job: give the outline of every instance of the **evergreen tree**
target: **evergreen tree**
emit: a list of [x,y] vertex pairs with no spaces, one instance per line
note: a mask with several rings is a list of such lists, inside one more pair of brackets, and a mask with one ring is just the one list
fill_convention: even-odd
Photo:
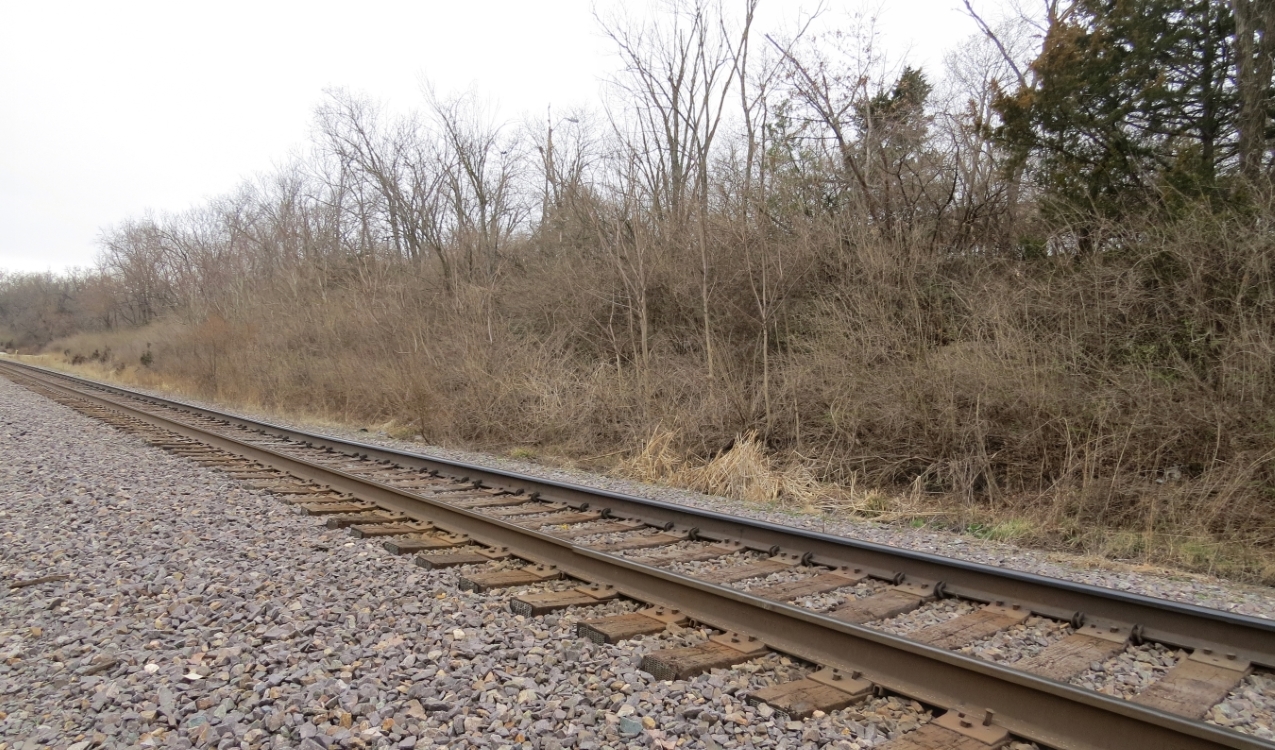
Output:
[[1095,217],[1117,218],[1153,199],[1164,188],[1189,197],[1215,197],[1221,175],[1236,171],[1239,102],[1234,81],[1234,18],[1229,4],[1220,0],[1201,0],[1184,4],[1167,0],[1079,0],[1074,13],[1048,31],[1041,53],[1031,66],[1032,84],[998,96],[996,107],[1004,122],[998,134],[1020,160],[1028,160],[1048,210],[1083,211]]

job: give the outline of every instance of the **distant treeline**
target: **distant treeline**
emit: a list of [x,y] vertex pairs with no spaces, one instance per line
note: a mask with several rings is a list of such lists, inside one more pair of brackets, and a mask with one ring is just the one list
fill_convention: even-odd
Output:
[[156,373],[207,394],[360,419],[395,420],[433,440],[485,445],[532,444],[579,456],[632,452],[657,435],[680,454],[708,458],[754,431],[774,455],[827,481],[917,488],[985,505],[1030,508],[1081,541],[1098,525],[1275,546],[1275,496],[1270,469],[1275,409],[1275,210],[1271,188],[1275,157],[1275,1],[1047,3],[1041,16],[980,23],[985,32],[950,55],[942,72],[886,64],[868,26],[782,37],[752,28],[754,5],[685,0],[656,18],[603,21],[625,64],[602,107],[516,124],[496,122],[477,97],[427,93],[422,111],[400,116],[348,92],[333,92],[318,109],[312,150],[290,166],[187,213],[131,219],[105,231],[98,269],[73,275],[0,277],[0,343],[85,356],[110,344],[120,365]]

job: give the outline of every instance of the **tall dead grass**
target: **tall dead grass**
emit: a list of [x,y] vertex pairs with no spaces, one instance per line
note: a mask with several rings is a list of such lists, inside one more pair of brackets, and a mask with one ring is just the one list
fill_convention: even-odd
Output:
[[708,494],[734,498],[757,504],[781,504],[812,510],[821,490],[813,475],[800,467],[780,469],[753,432],[738,437],[731,447],[706,462],[690,463],[671,449],[674,436],[670,433],[657,431],[638,453],[620,463],[617,473],[646,481],[656,481],[689,488]]
[[539,453],[587,460],[633,476],[784,507],[938,523],[1082,551],[1178,564],[1249,578],[1275,580],[1275,418],[1275,246],[1268,208],[1261,218],[1207,216],[1128,229],[1110,253],[1093,257],[952,255],[922,251],[922,241],[851,237],[836,226],[797,227],[789,236],[766,238],[787,276],[768,276],[778,301],[761,316],[756,258],[726,236],[714,245],[714,377],[706,377],[698,261],[682,247],[653,250],[640,298],[615,258],[601,251],[529,252],[492,282],[443,289],[429,269],[370,260],[355,273],[305,265],[290,267],[219,306],[219,313],[141,330],[74,336],[48,348],[67,361],[110,349],[101,371],[212,398],[354,422],[398,425],[435,443],[497,449],[533,445]]

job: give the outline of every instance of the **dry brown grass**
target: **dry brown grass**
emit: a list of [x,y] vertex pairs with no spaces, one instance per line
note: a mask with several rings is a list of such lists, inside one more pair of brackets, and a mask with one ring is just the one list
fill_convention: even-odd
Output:
[[[332,272],[301,265],[255,281],[255,292],[222,305],[223,312],[138,330],[75,336],[49,346],[50,356],[83,362],[94,374],[217,400],[346,423],[382,425],[438,444],[555,456],[635,477],[792,509],[942,526],[996,538],[1268,581],[1275,580],[1275,418],[1275,241],[1225,218],[1203,218],[1133,232],[1130,251],[1091,259],[954,256],[919,252],[916,243],[842,240],[835,227],[807,227],[780,248],[790,279],[763,338],[748,264],[737,244],[723,240],[715,249],[714,378],[706,377],[695,259],[673,247],[652,255],[647,291],[649,361],[642,360],[633,298],[610,256],[575,252],[529,256],[490,284],[443,291],[431,270],[377,263],[334,282]],[[149,341],[152,364],[139,363]]]
[[616,473],[629,478],[691,489],[707,494],[731,498],[762,505],[778,505],[812,512],[818,503],[841,495],[840,488],[821,487],[810,472],[798,466],[783,470],[776,467],[774,459],[760,443],[755,432],[739,436],[731,447],[706,462],[691,463],[671,449],[675,437],[667,431],[657,431],[635,455],[620,462]]

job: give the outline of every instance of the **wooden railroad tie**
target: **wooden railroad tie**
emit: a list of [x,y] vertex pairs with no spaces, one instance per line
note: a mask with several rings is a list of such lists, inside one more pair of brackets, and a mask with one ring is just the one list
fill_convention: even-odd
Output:
[[204,466],[226,470],[231,470],[234,468],[249,467],[253,465],[253,462],[239,457],[216,455],[211,454],[206,456],[183,456]]
[[732,632],[711,636],[707,642],[694,646],[659,650],[643,656],[639,669],[648,672],[658,680],[688,679],[714,668],[727,668],[758,657],[768,652],[768,648],[759,640],[754,637]]
[[882,593],[848,602],[840,608],[828,613],[831,617],[854,624],[860,624],[888,618],[910,611],[935,598],[935,592],[933,584],[902,583]]
[[334,492],[327,488],[304,484],[297,482],[279,483],[248,481],[247,485],[256,489],[264,490],[277,495],[330,495]]
[[250,479],[257,479],[278,478],[282,479],[284,475],[279,472],[265,468],[258,469],[230,470],[224,472],[232,478],[241,480]]
[[204,457],[221,456],[225,455],[223,451],[199,444],[192,444],[194,445],[172,447],[167,449],[173,454],[185,457]]
[[510,610],[515,614],[527,616],[538,616],[575,606],[591,606],[615,599],[619,594],[612,585],[593,584],[584,586],[579,586],[566,591],[549,591],[524,594],[510,600]]
[[580,529],[548,530],[545,532],[562,539],[574,539],[601,534],[625,532],[642,528],[646,525],[639,521],[620,520],[597,525],[592,527]]
[[986,605],[974,612],[931,625],[909,633],[907,637],[939,648],[954,649],[983,639],[995,633],[1025,621],[1031,615],[1030,611],[1017,604],[1007,605],[1001,602]]
[[561,577],[561,573],[556,566],[535,565],[518,569],[480,572],[460,578],[458,585],[460,589],[481,593],[494,589],[535,584]]
[[379,506],[364,501],[348,500],[339,501],[327,500],[313,502],[306,500],[294,501],[302,514],[315,516],[334,515],[358,513],[374,510]]
[[528,528],[537,529],[549,526],[568,525],[593,521],[601,519],[601,513],[570,510],[538,518],[528,518],[515,521],[518,525]]
[[517,506],[533,502],[529,497],[522,495],[505,495],[494,497],[487,495],[481,495],[470,497],[455,498],[444,495],[441,499],[455,506],[468,509],[497,508]]
[[1180,661],[1163,676],[1133,698],[1133,702],[1193,719],[1202,719],[1211,707],[1222,700],[1252,672],[1251,662],[1238,658],[1235,653],[1218,654],[1212,649],[1198,649],[1187,658]]
[[743,551],[744,547],[739,542],[719,542],[705,546],[674,549],[662,551],[658,550],[643,555],[630,558],[632,562],[659,567],[684,562],[697,562],[710,560]]
[[434,525],[427,521],[407,521],[405,522],[396,522],[354,525],[350,527],[350,534],[357,538],[366,538],[388,536],[397,536],[426,533],[437,529]]
[[411,477],[390,483],[397,488],[413,491],[427,490],[437,488],[441,486],[440,481],[427,478],[415,477]]
[[1094,662],[1100,663],[1125,650],[1131,634],[1130,628],[1089,623],[1085,625],[1070,635],[1048,646],[1035,655],[1017,661],[1012,664],[1014,668],[1059,681],[1066,681],[1086,670]]
[[546,503],[537,501],[511,507],[499,508],[489,511],[486,515],[493,517],[511,519],[523,516],[562,511],[570,506],[560,503]]
[[599,644],[612,644],[639,636],[662,632],[669,624],[684,625],[688,622],[688,618],[676,609],[661,607],[650,607],[637,612],[610,616],[583,621],[577,624],[576,632],[578,637],[582,637]]
[[749,594],[770,600],[788,602],[802,597],[824,593],[859,583],[868,576],[859,569],[842,567],[834,570],[819,573],[813,576],[795,581],[777,583],[761,587],[750,589]]
[[948,711],[913,731],[902,735],[880,746],[880,750],[993,750],[1008,744],[1011,738],[1006,729],[993,723],[994,713],[990,711],[979,712],[963,708]]
[[506,559],[511,556],[507,547],[497,547],[461,552],[434,554],[420,554],[415,559],[416,565],[428,569],[440,569],[465,565],[482,564],[492,561]]
[[386,540],[383,544],[384,549],[393,554],[404,555],[443,549],[447,549],[467,544],[472,541],[467,535],[446,533],[434,533]]
[[787,682],[761,689],[746,696],[746,701],[752,705],[767,704],[777,712],[792,720],[803,720],[818,710],[826,713],[844,708],[867,699],[872,693],[874,684],[863,678],[859,672],[845,673],[838,669],[828,668],[816,672],[803,679]]
[[390,511],[378,509],[364,512],[346,515],[329,515],[326,519],[325,526],[330,529],[340,529],[358,525],[364,525],[407,522],[412,520],[407,516]]
[[761,577],[792,568],[801,564],[801,556],[793,554],[779,554],[766,559],[749,562],[744,564],[721,569],[703,574],[700,578],[706,582],[722,584],[732,583],[752,578]]
[[639,534],[613,541],[588,545],[592,549],[608,552],[616,552],[664,546],[682,541],[688,537],[684,534],[680,534],[664,532],[660,532],[653,534],[645,535]]
[[409,470],[401,469],[386,468],[380,470],[366,471],[359,472],[363,476],[384,483],[389,483],[395,480],[412,480],[417,478],[417,475]]
[[[317,506],[333,503],[347,503],[356,502],[356,498],[352,495],[339,493],[332,490],[328,490],[321,494],[314,494],[281,496],[279,500],[285,503],[299,506]],[[373,506],[369,503],[369,507]]]

